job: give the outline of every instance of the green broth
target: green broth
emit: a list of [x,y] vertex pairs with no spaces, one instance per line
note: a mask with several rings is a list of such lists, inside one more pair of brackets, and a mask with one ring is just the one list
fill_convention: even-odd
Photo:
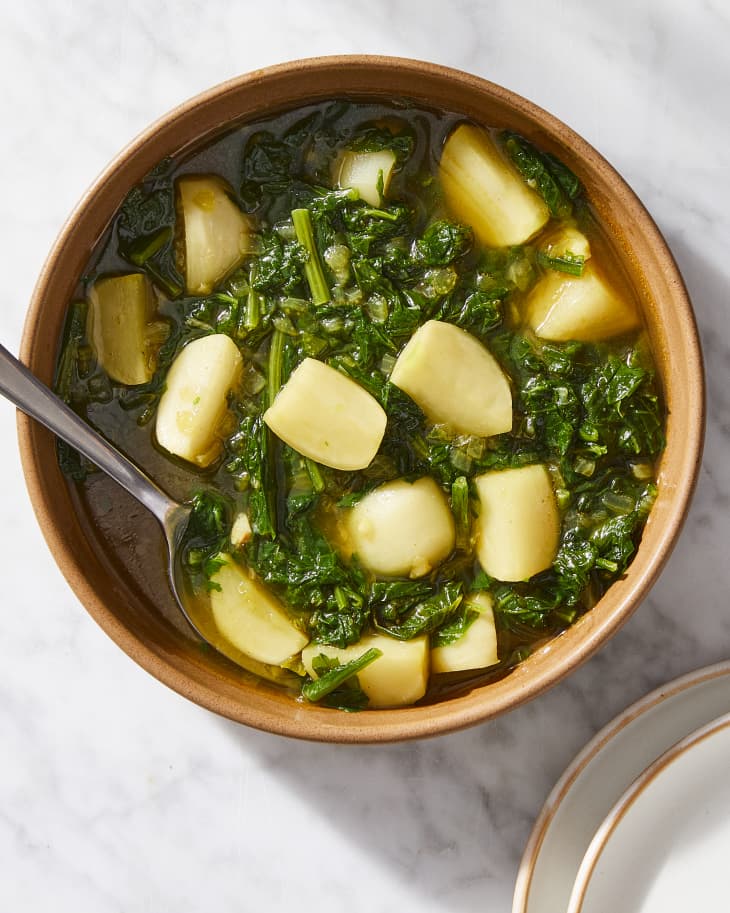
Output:
[[[552,267],[538,251],[542,240],[562,224],[578,228],[589,239],[594,259],[622,295],[639,305],[583,192],[574,185],[540,234],[517,247],[489,249],[464,236],[444,206],[437,165],[446,136],[464,118],[408,105],[363,104],[345,100],[314,105],[231,130],[204,147],[161,164],[134,194],[92,256],[67,327],[65,355],[60,359],[57,387],[74,407],[175,497],[186,501],[202,491],[222,505],[223,525],[200,529],[185,553],[198,624],[214,644],[219,639],[208,606],[210,560],[219,549],[230,551],[230,524],[243,511],[253,526],[253,538],[232,553],[261,577],[312,640],[345,647],[373,628],[404,638],[424,633],[433,637],[464,613],[463,595],[482,588],[493,594],[500,663],[490,668],[432,677],[426,700],[500,676],[590,609],[630,562],[654,495],[655,461],[662,450],[664,409],[646,336],[640,330],[597,343],[545,343],[523,328],[523,304],[537,280]],[[434,319],[459,325],[487,346],[511,381],[514,430],[488,438],[459,435],[428,421],[414,401],[387,380],[398,354],[419,326]],[[388,481],[432,476],[448,498],[462,491],[461,529],[454,552],[420,580],[376,580],[343,550],[342,516],[363,494]],[[383,405],[389,422],[376,458],[364,469],[347,472],[312,463],[276,438],[261,421],[261,414],[304,357],[325,361],[360,384]],[[476,558],[473,527],[478,506],[472,480],[484,472],[533,464],[547,465],[561,512],[560,546],[553,566],[525,582],[509,583],[488,578]],[[220,457],[204,470],[164,452],[154,440],[154,416],[168,367],[187,342],[212,333],[229,334],[240,350],[245,365],[242,384],[230,398]],[[84,302],[98,277],[144,270],[155,285],[159,318],[169,327],[154,378],[131,389],[109,379],[85,335]],[[235,201],[255,224],[258,250],[208,295],[176,295],[182,286],[180,220],[173,196],[174,181],[186,174],[215,174],[229,183]],[[109,521],[113,487],[63,448],[60,456],[86,520],[129,574],[172,620],[174,616],[157,552],[140,557],[133,530],[120,536]],[[342,150],[357,145],[392,147],[398,163],[386,199],[378,208],[331,189],[333,163]],[[290,223],[293,209],[308,209],[331,301],[313,305],[302,254]],[[240,664],[293,686],[295,672],[261,669],[237,654]],[[140,520],[143,542],[154,535],[148,520]],[[490,134],[502,150],[505,142],[495,127]]]

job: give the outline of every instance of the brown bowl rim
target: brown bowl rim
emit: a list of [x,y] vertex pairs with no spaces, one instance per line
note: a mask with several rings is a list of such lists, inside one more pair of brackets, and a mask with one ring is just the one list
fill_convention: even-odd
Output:
[[[46,471],[36,452],[39,439],[48,433],[19,412],[18,431],[22,465],[30,498],[45,539],[67,582],[94,619],[121,649],[148,672],[181,695],[221,715],[259,729],[296,738],[343,743],[386,742],[432,736],[458,730],[500,715],[552,687],[586,660],[631,616],[654,582],[677,541],[699,473],[705,428],[704,371],[698,333],[689,297],[673,257],[655,222],[626,182],[598,152],[568,126],[538,106],[503,87],[459,70],[412,59],[371,55],[343,55],[302,59],[276,65],[233,78],[189,99],[155,121],[119,153],[85,193],[65,223],[41,271],[29,307],[21,344],[21,359],[33,369],[40,357],[35,329],[80,218],[123,165],[152,146],[161,133],[170,133],[182,118],[202,112],[231,95],[281,81],[346,75],[355,81],[370,72],[381,87],[366,94],[384,97],[387,83],[405,74],[426,79],[429,84],[456,83],[462,91],[483,94],[527,119],[549,137],[556,138],[609,187],[620,199],[626,219],[646,240],[674,303],[675,338],[680,338],[689,384],[683,416],[682,450],[671,502],[662,517],[656,545],[650,555],[640,547],[627,573],[588,615],[504,678],[510,685],[489,684],[490,698],[484,697],[483,688],[430,705],[347,714],[311,706],[298,713],[295,702],[284,714],[254,694],[252,703],[220,694],[213,683],[195,679],[161,650],[156,650],[119,621],[87,579],[64,534],[61,518],[55,517],[46,500]],[[291,99],[289,107],[326,97],[313,92]],[[550,654],[564,655],[555,665],[545,658]],[[345,88],[339,94],[353,96],[365,93]],[[621,593],[608,598],[617,586]]]

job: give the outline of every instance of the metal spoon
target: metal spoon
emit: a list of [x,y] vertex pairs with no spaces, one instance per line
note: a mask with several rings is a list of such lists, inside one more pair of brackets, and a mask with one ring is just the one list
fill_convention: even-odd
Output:
[[180,572],[179,551],[193,508],[172,500],[134,464],[86,423],[0,344],[0,393],[22,411],[39,422],[83,455],[123,487],[155,516],[164,531],[168,554],[168,578],[179,609],[190,626],[201,639],[237,665],[261,677],[285,686],[299,683],[298,677],[287,669],[263,663],[243,653],[210,626],[204,632],[191,616],[184,599],[185,586],[178,576]]
[[177,604],[189,624],[204,641],[210,643],[192,619],[185,606],[177,579],[177,560],[178,550],[190,517],[191,508],[172,500],[136,466],[96,432],[10,353],[0,344],[0,392],[19,409],[42,424],[56,435],[78,451],[123,487],[155,516],[162,528],[166,540],[168,555],[168,576]]

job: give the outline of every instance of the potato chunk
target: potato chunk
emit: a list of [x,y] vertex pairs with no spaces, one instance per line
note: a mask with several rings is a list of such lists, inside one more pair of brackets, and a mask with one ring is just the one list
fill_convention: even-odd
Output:
[[464,330],[446,322],[432,320],[427,322],[416,331],[398,357],[390,378],[391,382],[406,392],[433,422],[448,424],[455,432],[483,436],[495,435],[512,430],[512,397],[508,380],[495,359],[480,341]]
[[251,539],[253,532],[248,515],[245,511],[241,511],[236,515],[232,524],[229,538],[232,545],[239,548]]
[[156,421],[156,438],[161,447],[186,460],[203,467],[209,465],[220,453],[220,427],[227,410],[227,395],[238,383],[242,369],[242,358],[234,342],[226,335],[214,334],[191,341],[174,360],[166,379],[166,388],[159,402]]
[[459,639],[451,644],[433,648],[431,652],[431,671],[436,674],[485,668],[498,663],[497,636],[492,606],[492,599],[488,592],[480,591],[467,597],[464,604],[467,609],[478,611],[478,615]]
[[455,523],[445,495],[432,478],[424,477],[413,483],[399,480],[383,484],[368,494],[350,510],[346,523],[353,550],[362,564],[377,575],[421,577],[428,573],[452,552],[455,542]]
[[573,226],[564,226],[549,235],[541,245],[541,249],[548,257],[557,258],[569,256],[582,257],[587,261],[591,256],[591,250],[589,242],[585,235]]
[[359,673],[357,677],[361,688],[369,698],[369,706],[373,708],[384,708],[410,705],[425,695],[428,681],[429,659],[428,639],[426,635],[404,641],[380,634],[371,634],[363,637],[358,643],[344,649],[329,645],[310,643],[302,652],[302,661],[310,676],[316,677],[311,663],[320,654],[337,659],[342,664],[357,658],[373,647],[381,650],[382,654]]
[[242,262],[251,249],[251,226],[249,220],[230,198],[226,184],[219,178],[200,176],[185,176],[178,181],[177,188],[182,216],[184,236],[184,266],[186,289],[189,294],[207,294]]
[[295,369],[263,417],[265,422],[278,437],[301,454],[331,468],[346,470],[355,470],[367,467],[377,452],[385,431],[387,416],[378,402],[362,387],[342,373],[324,363],[311,358],[305,358]]
[[638,315],[632,303],[617,293],[609,284],[591,265],[587,264],[582,276],[573,276],[550,270],[537,283],[528,296],[525,307],[527,325],[541,338],[553,341],[565,341],[572,340],[588,342],[600,341],[634,329],[639,325]]
[[292,621],[275,596],[228,555],[221,555],[222,565],[210,579],[221,588],[211,590],[210,597],[211,612],[218,630],[236,649],[262,663],[280,666],[306,646],[308,638]]
[[548,208],[540,196],[528,186],[513,166],[500,152],[486,131],[469,124],[462,124],[456,128],[446,141],[439,165],[439,176],[448,206],[455,217],[471,226],[479,240],[484,244],[497,247],[521,244],[539,231],[547,222],[550,216]]
[[149,323],[155,311],[155,301],[151,285],[143,274],[135,273],[109,277],[96,281],[90,290],[87,333],[100,363],[111,379],[127,385],[136,385],[150,382],[154,372],[154,354],[150,345]]
[[351,151],[345,152],[341,159],[337,181],[338,186],[343,189],[354,189],[358,191],[360,198],[376,208],[381,205],[386,194],[389,186],[396,159],[392,149],[372,152],[357,152]]
[[557,551],[560,529],[560,518],[550,478],[545,466],[538,464],[518,468],[488,472],[474,479],[480,502],[480,512],[477,522],[477,556],[484,570],[491,576],[502,581],[516,581],[525,580],[550,567]]

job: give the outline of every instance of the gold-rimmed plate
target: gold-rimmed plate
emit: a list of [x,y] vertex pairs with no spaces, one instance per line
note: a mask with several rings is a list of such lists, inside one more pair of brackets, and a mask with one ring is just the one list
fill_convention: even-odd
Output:
[[526,846],[520,866],[513,901],[513,913],[553,913],[565,911],[583,858],[594,835],[617,800],[655,759],[695,729],[730,711],[730,662],[723,662],[686,675],[655,690],[625,710],[594,737],[570,764],[549,795],[536,821]]
[[581,864],[568,907],[568,913],[605,913],[616,910],[626,913],[684,913],[688,910],[719,910],[728,908],[727,856],[730,845],[730,779],[727,775],[730,752],[730,714],[726,714],[683,739],[651,764],[623,795],[610,812],[592,840]]

